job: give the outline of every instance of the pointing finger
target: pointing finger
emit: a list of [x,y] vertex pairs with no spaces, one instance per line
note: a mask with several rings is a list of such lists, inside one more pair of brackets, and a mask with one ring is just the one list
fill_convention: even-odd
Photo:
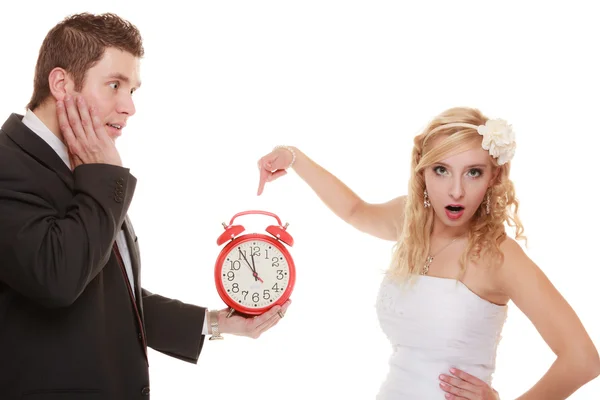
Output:
[[258,188],[257,195],[261,195],[264,189],[265,184],[268,180],[269,177],[271,173],[267,170],[265,168],[261,168],[259,172],[259,184]]

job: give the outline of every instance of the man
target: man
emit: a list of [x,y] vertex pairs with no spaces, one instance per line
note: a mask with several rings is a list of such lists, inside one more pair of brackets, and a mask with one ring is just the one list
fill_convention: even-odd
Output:
[[85,13],[66,18],[49,32],[41,47],[35,73],[34,91],[25,115],[12,114],[0,129],[0,399],[124,399],[149,398],[149,387],[147,347],[196,364],[210,323],[213,337],[225,333],[256,337],[277,323],[290,303],[275,307],[263,315],[250,319],[235,315],[226,319],[226,309],[208,313],[206,309],[152,294],[140,286],[140,256],[136,237],[126,213],[135,191],[136,180],[122,164],[115,143],[135,110],[131,94],[140,86],[139,61],[144,52],[141,37],[136,27],[113,14],[93,15]]

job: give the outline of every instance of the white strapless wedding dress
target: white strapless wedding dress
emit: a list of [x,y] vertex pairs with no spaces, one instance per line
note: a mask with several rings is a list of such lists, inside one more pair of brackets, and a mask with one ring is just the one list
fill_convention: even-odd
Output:
[[478,296],[460,281],[429,276],[419,276],[413,287],[399,285],[384,277],[377,297],[376,308],[381,328],[392,344],[393,352],[389,360],[389,372],[380,389],[377,400],[443,400],[445,392],[439,387],[439,375],[443,373],[449,374],[450,367],[456,367],[479,378],[491,385],[492,375],[495,369],[496,352],[507,313],[507,306],[496,305]]

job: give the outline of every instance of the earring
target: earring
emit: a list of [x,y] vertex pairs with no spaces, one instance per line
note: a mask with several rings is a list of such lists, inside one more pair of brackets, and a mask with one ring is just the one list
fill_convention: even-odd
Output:
[[488,190],[486,196],[486,214],[489,215],[491,210],[490,211],[491,205],[490,194],[491,190]]
[[424,201],[423,203],[425,208],[429,208],[431,205],[430,200],[429,202],[429,198],[426,188],[424,191]]

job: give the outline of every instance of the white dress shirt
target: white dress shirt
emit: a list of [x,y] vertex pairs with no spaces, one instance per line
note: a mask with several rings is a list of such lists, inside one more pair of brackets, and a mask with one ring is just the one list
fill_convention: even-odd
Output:
[[[29,108],[21,122],[35,133],[49,145],[65,163],[69,169],[71,169],[67,146],[55,135],[49,129]],[[122,258],[133,294],[135,298],[135,286],[130,255],[126,240],[124,231],[120,230],[117,235],[116,240],[118,248]],[[208,333],[207,322],[207,316],[205,312],[202,334],[206,335]]]

